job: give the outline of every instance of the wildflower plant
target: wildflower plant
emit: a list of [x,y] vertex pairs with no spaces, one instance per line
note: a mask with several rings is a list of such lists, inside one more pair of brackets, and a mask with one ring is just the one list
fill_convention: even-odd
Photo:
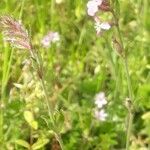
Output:
[[150,121],[149,80],[149,52],[150,38],[149,34],[150,18],[149,0],[132,1],[123,0],[78,0],[74,1],[68,0],[39,0],[29,1],[25,0],[19,1],[14,0],[8,1],[1,0],[0,4],[0,30],[2,34],[0,36],[0,80],[0,150],[19,150],[23,149],[34,150],[60,149],[69,150],[107,150],[111,149],[118,150],[125,149],[138,150],[140,149],[149,150],[150,144],[150,129],[149,125]]
[[[113,24],[114,28],[116,28],[118,33],[117,37],[119,40],[119,41],[115,39],[117,38],[112,37],[113,44],[115,45],[114,47],[117,52],[122,60],[123,60],[125,67],[126,75],[127,79],[128,91],[128,95],[130,103],[131,104],[127,105],[128,111],[128,119],[126,137],[127,135],[126,142],[126,150],[129,150],[130,143],[131,137],[132,128],[133,114],[133,104],[134,98],[133,94],[131,81],[129,73],[127,58],[126,50],[124,45],[123,38],[120,28],[119,21],[119,15],[116,9],[114,3],[116,3],[112,0],[113,1],[105,0],[89,0],[87,4],[87,12],[89,16],[91,16],[96,23],[95,27],[97,34],[100,34],[102,30],[109,30]],[[99,21],[101,20],[99,16],[100,16],[104,13],[105,13],[109,12],[108,16],[110,13],[112,17],[112,20],[111,21],[103,22]],[[101,112],[96,111],[95,114],[97,117],[98,118],[102,117],[103,121],[107,115],[104,112],[104,110],[99,111]],[[103,101],[96,101],[99,107],[102,107],[103,103],[104,105],[105,103],[104,99]],[[98,12],[100,12],[100,15],[98,15]],[[119,1],[115,2],[118,3],[118,2]],[[110,22],[112,23],[109,23]]]

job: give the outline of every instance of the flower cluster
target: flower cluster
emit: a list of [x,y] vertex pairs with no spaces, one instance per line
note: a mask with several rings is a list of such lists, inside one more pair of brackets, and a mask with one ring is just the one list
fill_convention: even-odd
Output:
[[89,2],[88,0],[87,7],[87,11],[88,15],[94,18],[95,23],[95,27],[97,34],[99,34],[104,30],[108,30],[112,27],[111,26],[109,22],[102,22],[100,18],[96,15],[99,10],[104,11],[110,11],[110,6],[108,0],[90,0]]
[[103,92],[99,92],[101,93],[96,94],[95,99],[95,103],[96,107],[94,113],[95,116],[98,120],[105,121],[107,116],[108,116],[108,115],[103,108],[103,105],[104,107],[107,103],[106,96],[105,98],[105,93]]
[[51,45],[51,43],[55,43],[59,41],[60,41],[60,37],[58,32],[50,32],[45,36],[44,36],[41,42],[41,43],[43,46],[44,47],[49,48]]

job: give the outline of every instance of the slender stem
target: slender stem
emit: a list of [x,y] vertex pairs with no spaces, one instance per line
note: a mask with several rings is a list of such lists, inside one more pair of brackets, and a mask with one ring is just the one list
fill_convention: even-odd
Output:
[[48,97],[48,95],[45,84],[43,79],[40,79],[42,87],[44,92],[46,103],[48,110],[49,115],[52,123],[53,127],[55,126],[53,115],[52,111],[51,107],[52,108],[50,105]]
[[2,105],[3,105],[1,101],[0,108],[0,144],[3,148],[3,110]]
[[[6,90],[7,84],[9,77],[10,70],[13,56],[14,49],[12,47],[11,51],[8,51],[10,50],[6,47],[5,46],[4,59],[5,57],[3,64],[2,82],[1,83],[1,93],[0,108],[0,143],[2,150],[4,145],[5,145],[4,142],[3,124],[4,122],[4,115],[3,115],[5,107],[6,99]],[[8,53],[10,52],[10,54]]]
[[33,133],[32,127],[30,127],[30,150],[32,150],[32,146],[33,142],[32,131]]
[[56,138],[58,141],[62,150],[63,150],[63,143],[62,139],[57,130],[57,126],[55,122],[55,120],[53,114],[52,107],[49,102],[49,97],[47,89],[44,81],[43,72],[43,66],[42,59],[35,50],[31,50],[30,52],[32,57],[35,59],[37,67],[38,71],[37,69],[38,75],[40,72],[40,74],[39,78],[43,89],[46,103],[49,115],[53,128],[53,129],[55,133]]
[[[126,145],[126,150],[129,150],[130,143],[130,139],[132,130],[133,118],[134,117],[133,114],[132,110],[132,106],[130,106],[128,106],[128,123],[127,130]],[[131,102],[131,105],[132,105],[133,99],[132,88],[131,81],[129,73],[128,65],[127,60],[127,59],[125,56],[124,61],[125,67],[127,79],[128,90],[129,94],[129,98]]]
[[20,13],[19,16],[19,20],[21,20],[23,12],[24,4],[25,4],[25,0],[22,0]]
[[124,59],[125,69],[127,78],[127,82],[129,95],[130,100],[134,101],[133,100],[133,97],[132,94],[133,96],[132,92],[132,88],[131,81],[129,73],[128,64],[126,56]]
[[[127,57],[125,53],[124,43],[123,42],[120,29],[117,16],[116,15],[114,11],[112,9],[112,12],[115,22],[118,34],[120,41],[120,43],[123,49],[124,54],[123,61],[125,66],[125,70],[127,79],[127,83],[128,87],[129,98],[131,102],[131,105],[134,103],[132,103],[133,101],[133,94],[132,90],[131,79],[129,73],[128,65],[127,61]],[[128,121],[127,130],[126,145],[126,150],[129,150],[130,143],[130,139],[132,130],[133,118],[132,106],[130,106],[129,105],[128,112]]]
[[134,117],[132,111],[129,111],[128,116],[128,122],[127,131],[126,144],[126,150],[129,150],[130,142],[131,133],[132,129],[133,117]]
[[49,102],[48,93],[44,82],[43,78],[40,78],[44,93],[45,97],[48,110],[49,115],[52,123],[53,128],[56,133],[55,134],[57,135],[55,135],[58,142],[59,142],[61,149],[62,150],[63,150],[63,142],[61,137],[58,133],[57,129],[57,125],[55,123],[54,117],[53,116],[52,107],[51,107]]
[[50,15],[51,23],[51,29],[53,29],[54,25],[53,27],[54,23],[53,25],[54,19],[54,14],[55,10],[54,9],[55,5],[54,0],[51,0],[51,6],[50,11],[51,17]]
[[55,134],[57,141],[58,141],[61,148],[61,150],[64,150],[63,146],[63,142],[61,136],[60,135],[56,133],[56,136]]

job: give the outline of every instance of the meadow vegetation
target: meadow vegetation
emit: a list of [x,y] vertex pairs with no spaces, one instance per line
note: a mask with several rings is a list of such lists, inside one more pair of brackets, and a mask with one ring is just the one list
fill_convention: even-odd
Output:
[[[109,0],[109,3],[97,6],[99,10],[93,14],[91,5],[87,6],[88,0],[0,0],[0,7],[0,78],[0,150],[22,150],[26,149],[31,150],[93,150],[150,150],[150,54],[150,0]],[[103,25],[95,16],[106,22]]]

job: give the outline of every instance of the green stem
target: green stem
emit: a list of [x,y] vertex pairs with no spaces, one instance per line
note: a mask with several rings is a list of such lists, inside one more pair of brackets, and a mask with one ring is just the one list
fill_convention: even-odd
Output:
[[[114,11],[112,9],[112,12],[115,22],[118,34],[120,41],[120,43],[123,49],[124,55],[123,60],[125,67],[126,76],[127,80],[128,91],[129,95],[129,100],[131,101],[131,105],[133,104],[133,94],[132,90],[131,79],[129,73],[128,65],[127,61],[127,57],[125,53],[125,50],[123,42],[121,33],[118,21],[118,19]],[[130,139],[132,131],[133,117],[132,107],[133,106],[129,106],[128,111],[128,122],[127,129],[126,144],[126,150],[129,150],[130,143]]]
[[61,150],[64,150],[63,146],[63,142],[61,136],[60,135],[56,133],[56,136],[55,134],[57,141],[58,141],[61,148]]
[[132,111],[129,111],[128,116],[128,122],[127,131],[126,144],[126,150],[129,150],[130,142],[131,132],[132,134],[132,130],[133,116],[134,118]]
[[[3,147],[3,108],[0,106],[0,144]],[[0,104],[1,106],[2,104]],[[2,102],[1,102],[2,103]]]
[[44,92],[46,103],[48,110],[48,111],[52,124],[54,128],[55,124],[52,111],[52,107],[50,105],[48,95],[45,84],[43,79],[40,79],[42,87]]
[[50,15],[51,23],[51,29],[53,29],[54,25],[54,15],[55,9],[54,11],[55,4],[54,0],[51,0],[51,6],[50,11],[51,17]]
[[31,56],[35,59],[37,67],[38,70],[36,71],[40,72],[41,76],[40,74],[39,78],[44,92],[45,100],[47,107],[49,115],[53,128],[54,131],[56,135],[56,138],[58,141],[62,150],[63,150],[63,142],[60,135],[59,134],[57,128],[57,124],[56,126],[55,120],[53,114],[52,107],[49,102],[49,95],[44,81],[43,70],[43,65],[41,56],[34,50],[29,51],[31,52]]
[[23,9],[24,8],[25,0],[22,0],[20,12],[19,16],[19,20],[21,20],[22,19]]
[[4,114],[4,109],[7,97],[6,99],[6,91],[7,85],[9,78],[10,71],[11,67],[11,64],[12,62],[14,49],[11,49],[11,52],[9,48],[5,47],[4,50],[5,50],[4,53],[4,58],[2,73],[1,91],[0,109],[0,143],[2,150],[4,145],[5,145],[4,142],[4,138],[3,127],[4,119],[3,112]]
[[129,99],[131,102],[131,106],[128,106],[128,123],[127,130],[126,145],[126,150],[129,150],[130,143],[130,139],[132,131],[133,118],[134,116],[133,117],[132,106],[133,99],[132,88],[131,81],[129,73],[128,65],[126,56],[124,59],[124,61],[126,74],[127,80],[128,89],[129,95]]
[[128,89],[130,101],[131,99],[133,102],[133,97],[132,94],[133,96],[132,92],[132,88],[131,81],[129,73],[128,64],[126,56],[124,59],[125,68],[127,80]]

